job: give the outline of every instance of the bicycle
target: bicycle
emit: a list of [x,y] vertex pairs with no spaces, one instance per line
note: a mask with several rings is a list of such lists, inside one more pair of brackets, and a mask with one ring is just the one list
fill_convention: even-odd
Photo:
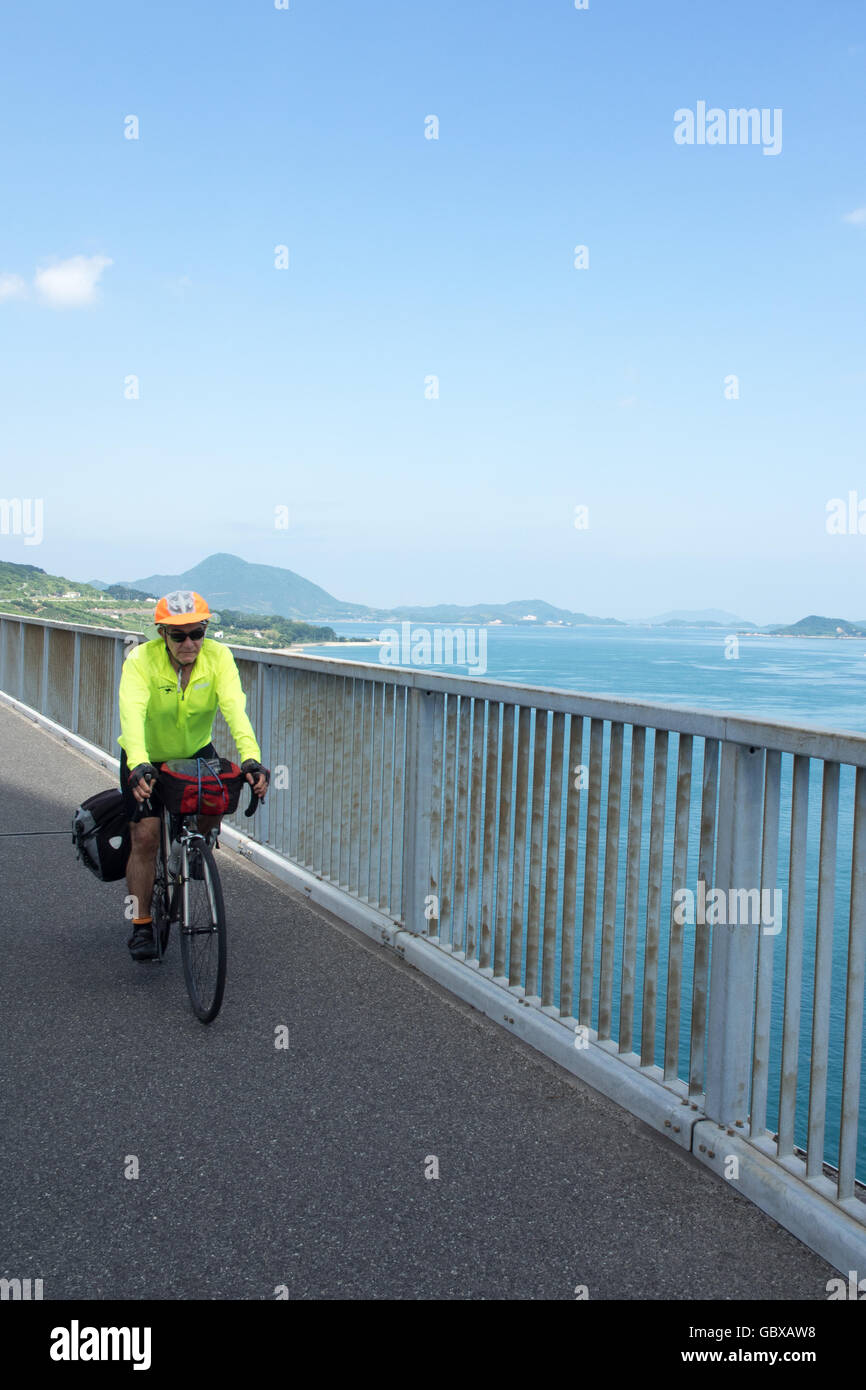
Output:
[[[197,812],[177,813],[162,805],[160,820],[160,833],[153,892],[151,914],[157,951],[156,962],[161,964],[168,946],[172,922],[178,924],[185,982],[193,1010],[200,1021],[206,1024],[216,1018],[222,1003],[226,978],[227,952],[226,914],[220,878],[213,854],[218,832],[211,830],[206,836],[192,826]],[[260,800],[250,784],[250,798],[244,816],[253,816]],[[154,787],[160,787],[161,770],[156,776]],[[170,769],[173,763],[162,764]]]

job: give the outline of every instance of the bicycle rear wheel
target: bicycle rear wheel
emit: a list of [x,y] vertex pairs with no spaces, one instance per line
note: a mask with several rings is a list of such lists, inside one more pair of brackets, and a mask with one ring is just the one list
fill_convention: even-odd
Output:
[[210,847],[200,841],[184,848],[180,912],[180,941],[185,980],[194,1012],[203,1023],[210,1023],[218,1013],[222,1002],[226,977],[227,943],[225,908],[219,876]]

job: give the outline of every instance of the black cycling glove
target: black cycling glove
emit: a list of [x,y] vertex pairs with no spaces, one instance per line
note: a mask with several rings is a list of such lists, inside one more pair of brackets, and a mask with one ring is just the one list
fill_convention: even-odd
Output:
[[129,783],[130,789],[134,789],[142,779],[147,778],[148,780],[158,777],[157,769],[149,763],[143,763],[136,766],[129,774]]
[[241,764],[241,771],[245,774],[250,773],[256,781],[263,774],[268,784],[270,780],[270,771],[256,760],[248,759]]

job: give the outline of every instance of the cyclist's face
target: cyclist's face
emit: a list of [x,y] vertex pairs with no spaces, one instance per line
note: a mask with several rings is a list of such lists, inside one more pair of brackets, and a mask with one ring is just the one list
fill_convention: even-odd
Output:
[[[184,627],[171,629],[163,628],[163,635],[170,654],[181,664],[186,665],[195,661],[200,650],[204,635],[196,641],[188,636],[188,632],[200,630],[207,625],[199,621],[190,628]],[[171,630],[176,635],[183,634],[183,641],[176,641],[170,634]]]

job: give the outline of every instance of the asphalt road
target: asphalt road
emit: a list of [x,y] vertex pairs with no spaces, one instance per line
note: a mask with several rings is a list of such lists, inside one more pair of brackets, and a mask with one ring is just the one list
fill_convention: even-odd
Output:
[[[218,854],[229,913],[229,969],[224,1008],[213,1026],[200,1026],[188,1005],[176,939],[163,966],[134,964],[127,950],[122,884],[102,885],[74,860],[69,832],[71,812],[82,798],[113,783],[110,775],[9,709],[0,705],[0,886],[3,1136],[0,1163],[0,1276],[44,1279],[44,1299],[273,1299],[279,1285],[294,1299],[573,1300],[580,1284],[592,1299],[825,1299],[831,1267],[692,1158],[386,952],[329,918],[226,848]],[[288,1027],[289,1049],[275,1048],[276,1029]],[[424,1177],[430,1156],[438,1158],[439,1178]]]

